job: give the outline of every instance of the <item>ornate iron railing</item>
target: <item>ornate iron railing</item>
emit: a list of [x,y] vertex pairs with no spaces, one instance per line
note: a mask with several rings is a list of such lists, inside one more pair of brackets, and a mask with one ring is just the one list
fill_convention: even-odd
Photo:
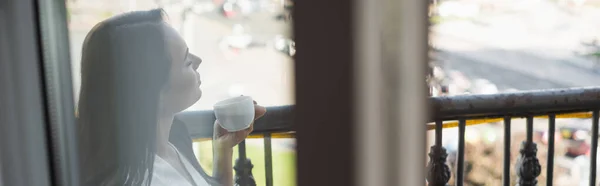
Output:
[[[473,120],[489,118],[502,118],[504,123],[503,178],[502,185],[506,186],[510,185],[510,152],[511,138],[506,136],[511,136],[511,122],[512,118],[526,117],[526,140],[522,142],[519,159],[516,166],[517,184],[523,186],[532,186],[538,183],[537,179],[544,167],[547,171],[546,180],[547,185],[553,185],[554,159],[554,145],[555,123],[557,116],[565,113],[592,112],[592,131],[589,178],[589,185],[596,185],[596,162],[598,139],[598,127],[600,103],[600,88],[577,88],[573,89],[564,89],[497,94],[491,95],[470,95],[447,97],[435,97],[430,99],[433,113],[430,121],[435,123],[435,144],[430,149],[427,179],[428,185],[439,186],[446,185],[451,176],[451,172],[446,162],[447,152],[442,146],[442,131],[446,124],[443,121],[458,120],[458,133],[459,137],[455,181],[455,185],[460,186],[464,185],[465,135],[465,128],[469,120]],[[549,133],[547,167],[541,166],[537,156],[537,144],[533,141],[534,125],[533,118],[539,116],[548,116],[548,127]]]

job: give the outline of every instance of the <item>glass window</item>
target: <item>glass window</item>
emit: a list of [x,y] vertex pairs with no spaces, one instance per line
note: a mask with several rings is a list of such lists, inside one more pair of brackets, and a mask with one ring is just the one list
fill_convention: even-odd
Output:
[[[234,166],[244,167],[243,163],[238,162],[240,150],[245,149],[246,155],[253,165],[252,173],[257,185],[295,185],[295,141],[291,132],[273,133],[273,139],[269,139],[272,156],[265,154],[265,141],[261,135],[250,135],[243,143],[245,148],[234,148],[247,134],[248,123],[264,114],[261,107],[266,107],[266,115],[255,122],[267,121],[279,112],[269,112],[291,108],[295,104],[293,71],[295,48],[291,28],[293,2],[286,0],[111,0],[104,1],[85,0],[67,0],[69,34],[71,50],[73,84],[74,90],[82,171],[82,181],[86,183],[131,184],[145,184],[178,183],[194,185],[204,185],[227,181],[241,182],[237,179],[227,179],[228,174],[245,177]],[[214,128],[218,135],[211,136],[215,114],[219,122]],[[272,157],[272,169],[266,167],[266,157]],[[179,119],[180,113],[187,113],[192,119]],[[256,124],[254,130],[270,130],[261,126]]]

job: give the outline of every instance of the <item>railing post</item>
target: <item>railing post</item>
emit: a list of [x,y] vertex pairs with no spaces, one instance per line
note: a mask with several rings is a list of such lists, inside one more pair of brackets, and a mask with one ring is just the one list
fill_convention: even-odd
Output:
[[245,140],[238,145],[239,151],[239,157],[236,161],[236,163],[234,167],[235,173],[236,171],[235,184],[237,186],[256,186],[256,183],[252,174],[253,164],[252,164],[250,159],[247,159],[246,155]]
[[271,133],[268,133],[264,135],[264,143],[265,163],[265,172],[266,186],[273,186],[273,173],[272,154],[272,144]]
[[464,167],[465,155],[464,157],[465,151],[465,134],[466,120],[464,119],[460,119],[459,122],[459,138],[457,162],[457,169],[455,177],[456,182],[456,186],[463,186],[464,182]]
[[546,185],[553,185],[553,179],[554,163],[555,143],[555,123],[556,118],[555,114],[550,114],[549,117],[548,139],[548,151],[547,168],[546,179],[547,177]]
[[590,166],[589,185],[592,186],[596,185],[596,180],[597,156],[599,132],[598,130],[599,124],[599,114],[600,114],[598,110],[593,110],[592,119],[592,134],[591,145]]
[[521,155],[517,163],[517,167],[516,167],[518,178],[518,186],[536,186],[538,181],[537,182],[537,178],[541,172],[541,166],[536,156],[537,152],[537,145],[533,141],[533,116],[528,116],[527,119],[527,140],[523,142],[521,148],[520,153]]
[[504,140],[503,161],[503,186],[510,186],[510,165],[511,145],[511,117],[507,115],[504,119]]
[[446,185],[450,178],[450,169],[448,165],[446,165],[446,159],[448,155],[445,148],[442,147],[442,129],[443,121],[436,121],[435,136],[435,145],[431,147],[430,153],[429,154],[430,160],[427,167],[428,172],[427,177],[428,185],[433,186],[442,186]]

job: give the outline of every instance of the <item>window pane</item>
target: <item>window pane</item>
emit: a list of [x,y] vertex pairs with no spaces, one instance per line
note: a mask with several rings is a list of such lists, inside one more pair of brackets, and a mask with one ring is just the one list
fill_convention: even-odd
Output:
[[[108,1],[74,0],[68,2],[73,71],[75,97],[79,96],[81,47],[86,35],[95,24],[110,17],[126,12],[136,10],[146,10],[155,8],[161,4],[168,16],[169,22],[181,35],[186,42],[191,52],[202,58],[203,64],[198,70],[202,77],[203,98],[187,110],[209,109],[218,101],[236,95],[250,95],[262,105],[269,106],[294,104],[293,67],[293,60],[291,56],[295,53],[294,43],[291,39],[291,13],[287,10],[293,5],[287,0],[245,0],[238,3],[202,0],[198,1],[174,0],[150,0]],[[187,14],[182,13],[184,8],[191,8]],[[234,7],[234,11],[228,11],[230,6]]]
[[[291,31],[291,16],[292,2],[288,0],[130,0],[117,1],[68,0],[67,4],[73,80],[78,123],[78,132],[83,182],[90,184],[130,185],[166,183],[180,185],[192,183],[203,185],[226,181],[237,181],[214,171],[225,172],[237,165],[238,151],[236,144],[243,140],[250,123],[264,114],[264,110],[261,106],[266,107],[266,115],[256,121],[254,132],[264,133],[270,131],[293,132],[268,123],[274,118],[290,120],[288,112],[277,112],[282,108],[293,108],[294,101],[293,57],[296,51]],[[295,185],[295,157],[294,138],[289,137],[272,139],[273,185]],[[265,170],[265,153],[263,141],[252,134],[253,139],[245,140],[247,158],[255,165],[252,172],[258,185],[265,185],[267,181]],[[233,153],[234,157],[228,157],[226,153]],[[217,134],[211,137],[214,127]],[[215,115],[219,122],[214,124]]]

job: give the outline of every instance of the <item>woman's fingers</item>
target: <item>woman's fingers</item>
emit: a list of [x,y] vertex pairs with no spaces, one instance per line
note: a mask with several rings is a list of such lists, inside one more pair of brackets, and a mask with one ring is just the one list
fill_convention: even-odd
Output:
[[235,132],[234,133],[233,135],[235,136],[235,144],[238,144],[247,138],[253,130],[253,125],[250,126],[250,127],[244,130]]
[[255,108],[255,120],[260,118],[260,117],[264,116],[267,111],[265,107],[258,105],[255,104],[254,106]]
[[235,135],[239,137],[237,140],[238,143],[242,141],[248,137],[252,132],[253,131],[254,123],[252,123],[247,129],[240,131],[238,131],[238,135]]
[[266,112],[266,108],[257,104],[257,103],[254,99],[253,101],[255,109],[255,120],[263,116]]
[[254,123],[252,123],[246,130],[245,128],[246,135],[248,135],[253,131]]

